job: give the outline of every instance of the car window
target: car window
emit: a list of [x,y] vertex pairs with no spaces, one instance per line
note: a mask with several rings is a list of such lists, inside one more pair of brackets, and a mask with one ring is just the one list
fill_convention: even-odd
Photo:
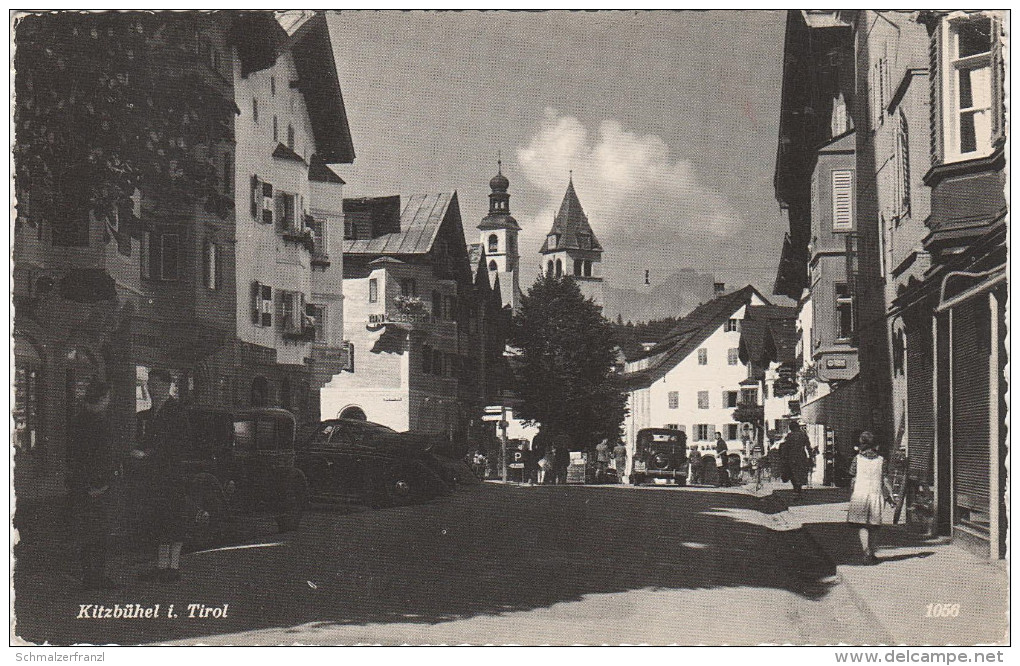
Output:
[[342,422],[338,422],[335,426],[333,433],[330,439],[330,443],[335,446],[356,446],[362,444],[364,439],[364,431],[360,423]]
[[234,420],[234,446],[236,451],[242,453],[252,452],[255,448],[255,423],[252,419]]
[[276,448],[276,421],[271,419],[261,418],[256,421],[256,446],[258,450],[272,450]]

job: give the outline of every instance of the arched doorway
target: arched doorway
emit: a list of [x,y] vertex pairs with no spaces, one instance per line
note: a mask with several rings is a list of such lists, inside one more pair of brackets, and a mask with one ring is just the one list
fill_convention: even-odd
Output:
[[363,421],[367,421],[367,415],[360,407],[352,406],[344,409],[339,413],[339,418],[346,419],[350,419]]

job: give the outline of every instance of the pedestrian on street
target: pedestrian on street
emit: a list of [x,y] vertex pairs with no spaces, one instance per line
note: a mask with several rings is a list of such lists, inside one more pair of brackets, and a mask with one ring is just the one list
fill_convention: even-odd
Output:
[[618,440],[612,451],[615,469],[616,468],[618,480],[622,483],[626,482],[625,478],[627,462],[627,449],[623,442]]
[[610,458],[610,449],[607,439],[603,439],[595,446],[596,474],[596,482],[601,484],[605,479],[605,473],[609,466]]
[[689,467],[688,474],[688,485],[700,484],[703,482],[702,473],[702,457],[696,446],[692,446],[688,456],[688,463]]
[[138,414],[140,434],[138,447],[131,452],[131,456],[146,463],[145,473],[150,515],[151,535],[158,545],[156,569],[142,576],[147,579],[163,582],[174,582],[180,579],[180,561],[185,531],[184,518],[186,502],[180,465],[183,443],[188,441],[188,423],[182,406],[176,398],[171,396],[172,377],[165,369],[150,370],[147,385],[152,407]]
[[864,430],[859,437],[859,452],[851,464],[849,473],[852,478],[852,490],[847,515],[847,522],[857,527],[862,551],[866,564],[875,564],[879,561],[875,554],[875,538],[882,523],[882,505],[883,495],[891,504],[892,490],[883,472],[884,458],[879,454],[873,433]]
[[554,479],[552,455],[553,455],[551,451],[547,451],[538,462],[539,471],[538,474],[538,483],[543,484],[551,484]]
[[802,487],[806,484],[810,469],[810,457],[812,449],[810,441],[806,434],[802,431],[799,422],[793,420],[790,424],[790,431],[780,446],[779,450],[784,472],[784,481],[789,480],[793,487],[794,491],[798,496],[802,494]]
[[728,461],[728,446],[722,436],[721,432],[715,432],[716,440],[715,448],[716,447],[718,475],[720,487],[728,487],[730,483],[727,467]]
[[73,504],[84,589],[111,589],[119,586],[105,576],[107,521],[110,488],[116,475],[112,457],[107,411],[110,400],[110,387],[99,378],[93,378],[86,390],[82,407],[73,417],[70,431],[74,435],[69,444],[68,458],[69,468],[68,483]]

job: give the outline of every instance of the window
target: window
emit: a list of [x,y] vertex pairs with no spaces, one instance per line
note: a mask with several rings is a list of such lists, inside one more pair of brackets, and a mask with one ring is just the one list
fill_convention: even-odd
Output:
[[710,406],[709,395],[709,391],[699,391],[697,396],[698,404],[698,409],[708,409]]
[[295,147],[295,131],[292,125],[288,125],[287,134],[287,146],[293,151]]
[[304,294],[297,292],[278,290],[278,301],[279,327],[281,331],[288,333],[297,333],[302,332],[303,326],[303,319],[302,315],[304,311],[303,304]]
[[406,297],[417,296],[416,280],[413,278],[405,278],[400,281],[401,289],[401,294]]
[[356,231],[354,221],[344,220],[344,240],[354,240],[356,237]]
[[314,243],[314,253],[318,255],[325,255],[327,250],[326,225],[322,219],[316,218],[309,214],[304,217],[307,228],[311,230]]
[[708,353],[706,348],[699,348],[698,351],[698,365],[708,365]]
[[378,280],[375,278],[371,278],[368,283],[369,291],[369,303],[378,303]]
[[299,213],[297,209],[298,203],[298,196],[288,193],[278,192],[276,198],[276,216],[280,229],[285,231],[297,229],[298,225]]
[[849,127],[847,109],[843,94],[840,92],[837,96],[833,98],[832,115],[830,121],[830,130],[832,138],[838,136],[848,131]]
[[729,348],[727,351],[727,365],[734,366],[739,364],[739,348]]
[[315,331],[314,336],[314,342],[326,342],[327,338],[326,336],[327,306],[320,304],[307,304],[305,310],[308,321]]
[[555,273],[556,277],[561,277],[563,274],[563,267],[561,259],[557,259],[555,263]]
[[430,374],[432,371],[432,349],[430,345],[422,345],[421,353],[422,355],[422,367],[421,369],[423,374]]
[[908,125],[906,116],[901,109],[899,113],[899,120],[895,140],[896,187],[894,203],[897,227],[902,219],[910,215],[911,205],[911,192]]
[[836,314],[836,337],[839,339],[848,339],[852,336],[853,330],[853,300],[845,283],[837,283],[834,286]]
[[585,277],[592,277],[592,264],[591,260],[585,260],[583,267]]
[[142,242],[142,277],[153,280],[172,281],[179,278],[179,251],[180,239],[178,234],[172,233],[144,232]]
[[747,405],[758,405],[757,392],[757,388],[746,388],[740,390],[740,403]]
[[835,170],[831,172],[832,190],[832,203],[833,231],[839,231],[852,230],[854,217],[853,202],[854,170]]
[[574,259],[574,276],[582,276],[583,272],[583,266],[584,262],[579,259]]
[[740,439],[739,428],[739,424],[735,423],[724,424],[724,430],[723,434],[725,439],[731,441]]
[[214,241],[206,241],[203,254],[203,282],[207,289],[214,290],[218,289],[220,285],[222,272],[220,247]]
[[737,407],[739,394],[738,391],[723,391],[723,403],[725,408],[733,408]]
[[680,430],[680,425],[678,424],[668,423],[670,424],[665,424],[664,428],[671,430]]
[[711,437],[713,428],[710,424],[696,424],[694,427],[694,439],[701,442],[712,441]]
[[547,238],[547,249],[552,250],[558,248],[559,234],[549,234]]
[[764,383],[762,387],[763,393],[763,399],[769,399],[769,387],[768,383]]
[[258,282],[254,282],[252,290],[252,321],[256,326],[267,327],[272,327],[273,309],[273,291],[271,286],[263,285]]
[[726,323],[724,329],[725,332],[738,332],[740,329],[739,325],[740,319],[729,319]]
[[974,14],[961,19],[949,21],[947,38],[949,62],[944,83],[943,103],[946,110],[946,158],[986,154],[990,149],[993,136],[993,123],[997,125],[1002,100],[998,99],[1000,90],[999,33],[998,21],[982,14]]
[[679,391],[670,391],[667,395],[669,409],[678,409],[679,405]]
[[491,234],[488,239],[488,247],[487,251],[490,253],[494,253],[498,252],[499,239],[496,234]]
[[551,276],[554,272],[554,262],[551,260],[549,260],[547,266],[547,274]]
[[488,267],[490,272],[498,272],[498,268],[497,263],[493,260],[494,261],[490,261]]
[[257,98],[252,98],[252,112],[253,122],[258,125],[259,122],[259,115],[258,102]]

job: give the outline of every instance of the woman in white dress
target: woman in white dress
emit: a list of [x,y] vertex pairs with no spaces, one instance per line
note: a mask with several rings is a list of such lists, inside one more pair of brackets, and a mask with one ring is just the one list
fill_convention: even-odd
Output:
[[858,526],[860,542],[866,563],[873,564],[878,562],[874,552],[874,540],[878,527],[882,525],[882,507],[883,493],[887,497],[891,496],[891,490],[883,473],[884,458],[878,453],[874,435],[866,430],[860,434],[859,452],[851,464],[850,475],[854,478],[846,522]]

